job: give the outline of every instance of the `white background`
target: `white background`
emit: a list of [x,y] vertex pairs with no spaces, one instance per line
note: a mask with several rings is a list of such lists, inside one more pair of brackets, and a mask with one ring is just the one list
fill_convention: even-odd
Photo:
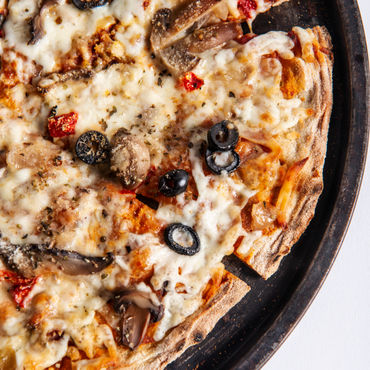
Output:
[[[370,162],[369,154],[360,194],[350,227],[337,259],[323,287],[305,315],[286,341],[262,370],[370,370],[370,364]],[[368,41],[370,45],[370,0],[358,0]]]

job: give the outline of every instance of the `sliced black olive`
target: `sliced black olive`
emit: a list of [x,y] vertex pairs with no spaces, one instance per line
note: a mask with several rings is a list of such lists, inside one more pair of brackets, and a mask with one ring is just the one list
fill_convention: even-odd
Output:
[[168,172],[162,176],[159,181],[159,191],[163,194],[168,197],[172,197],[177,195],[186,191],[189,179],[189,174],[184,170],[180,169],[176,169]]
[[75,148],[76,153],[79,159],[88,164],[96,164],[101,163],[105,161],[109,158],[110,145],[108,140],[106,136],[101,133],[97,131],[92,130],[86,132],[79,137],[76,143]]
[[214,174],[221,175],[224,170],[228,173],[231,173],[239,167],[240,163],[240,158],[238,154],[234,150],[226,151],[213,151],[207,150],[205,155],[206,163],[208,167]]
[[227,151],[235,148],[239,139],[239,135],[237,127],[231,122],[227,120],[224,120],[211,127],[208,133],[208,145],[210,150],[217,151]]
[[[178,254],[186,255],[190,256],[194,255],[199,252],[200,248],[200,240],[198,235],[195,230],[190,227],[180,223],[173,223],[166,228],[164,232],[164,238],[167,245]],[[182,238],[182,241],[178,240]]]
[[91,9],[97,7],[99,7],[111,2],[112,0],[72,0],[73,4],[79,9],[82,10]]

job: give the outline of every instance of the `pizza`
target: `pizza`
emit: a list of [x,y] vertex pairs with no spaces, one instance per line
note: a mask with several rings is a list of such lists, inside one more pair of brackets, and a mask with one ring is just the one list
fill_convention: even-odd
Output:
[[329,33],[321,25],[308,30],[294,26],[290,32],[272,31],[258,36],[251,31],[254,17],[285,1],[265,0],[200,0],[184,3],[172,0],[40,0],[1,0],[0,17],[0,369],[161,369],[208,335],[219,319],[243,298],[251,287],[225,269],[221,259],[233,253],[266,280],[271,276],[310,222],[323,186],[322,173],[332,101],[332,49]]

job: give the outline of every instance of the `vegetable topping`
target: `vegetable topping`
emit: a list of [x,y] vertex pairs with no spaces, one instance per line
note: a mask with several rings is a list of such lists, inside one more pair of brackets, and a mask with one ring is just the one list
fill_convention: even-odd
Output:
[[71,113],[64,114],[57,116],[52,116],[48,118],[48,128],[50,136],[58,138],[67,136],[75,134],[75,128],[78,118],[78,114],[75,112],[69,112]]
[[239,167],[240,163],[240,158],[238,154],[234,150],[226,151],[215,151],[207,150],[205,158],[206,159],[206,163],[208,167],[214,174],[221,175],[223,171],[230,173],[234,171]]
[[199,89],[203,86],[204,82],[203,80],[199,78],[192,72],[187,72],[181,79],[181,83],[184,88],[189,92],[193,91],[194,90]]
[[180,223],[173,223],[166,228],[164,232],[164,238],[167,245],[174,251],[179,254],[190,256],[194,255],[199,252],[200,248],[200,240],[198,235],[193,228]]
[[86,132],[79,137],[76,143],[75,148],[76,153],[79,159],[88,164],[98,164],[106,161],[109,157],[110,145],[108,140],[106,136],[101,133],[97,131],[92,130]]
[[4,242],[0,242],[0,257],[8,268],[15,271],[23,276],[30,277],[34,275],[35,269],[42,265],[46,265],[53,270],[57,268],[61,270],[66,274],[71,275],[86,275],[100,272],[113,263],[114,258],[111,253],[101,257],[97,256],[87,256],[74,251],[65,250],[50,246],[46,244],[29,244],[21,245],[9,244]]
[[103,6],[107,3],[109,3],[113,1],[114,0],[72,0],[72,2],[78,9],[82,10],[91,9],[97,7]]
[[160,178],[159,183],[159,191],[163,194],[168,197],[172,197],[182,193],[186,191],[189,179],[189,174],[185,170],[179,169],[174,170],[170,171],[165,174]]
[[23,308],[25,307],[26,300],[33,287],[36,283],[38,278],[37,277],[33,278],[25,278],[20,276],[13,272],[5,270],[0,270],[0,281],[7,281],[12,284],[12,288],[10,289],[10,293],[18,307]]
[[257,7],[257,4],[255,0],[239,0],[238,3],[238,7],[239,11],[243,14],[248,18],[252,18],[253,16],[252,12],[256,11]]
[[150,153],[145,143],[136,136],[129,134],[125,129],[119,129],[114,135],[111,141],[112,150],[111,151],[111,169],[120,179],[124,187],[128,189],[136,188],[146,177],[149,171],[150,165]]
[[155,322],[159,321],[163,315],[163,305],[155,305],[147,293],[143,292],[128,290],[123,290],[123,291],[116,293],[112,300],[112,304],[115,311],[122,315],[119,326],[121,335],[121,343],[133,350],[139,346],[145,335],[150,321]]
[[240,156],[233,150],[236,146],[239,139],[239,135],[237,127],[231,122],[227,120],[223,120],[210,128],[207,135],[208,145],[205,156],[206,163],[209,169],[215,174],[220,175],[224,171],[230,173],[236,170],[240,164]]
[[227,120],[223,120],[212,127],[208,132],[208,145],[210,150],[227,151],[233,149],[236,147],[239,137],[238,129],[233,123]]

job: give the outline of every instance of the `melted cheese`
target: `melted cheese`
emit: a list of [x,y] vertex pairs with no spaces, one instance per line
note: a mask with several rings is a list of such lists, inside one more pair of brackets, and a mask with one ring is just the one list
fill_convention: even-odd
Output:
[[[32,333],[26,328],[33,312],[30,307],[0,319],[0,348],[13,348],[18,366],[49,366],[65,356],[69,338],[92,359],[98,346],[115,347],[112,333],[107,326],[96,323],[95,314],[106,302],[100,292],[116,290],[129,285],[132,272],[131,256],[124,247],[128,245],[134,251],[145,251],[148,255],[145,263],[154,269],[150,283],[156,291],[166,286],[166,294],[163,300],[164,316],[156,328],[154,339],[159,340],[173,327],[197,310],[202,303],[202,292],[224,256],[231,253],[237,236],[244,235],[241,251],[248,252],[261,232],[247,233],[241,228],[240,211],[257,190],[246,187],[236,176],[204,174],[203,159],[199,153],[202,141],[206,140],[206,131],[203,125],[225,119],[232,119],[241,131],[264,129],[277,135],[288,131],[306,117],[306,104],[301,95],[287,101],[280,89],[282,65],[274,53],[285,59],[293,58],[293,42],[284,32],[275,32],[256,37],[245,45],[230,43],[225,48],[205,52],[193,72],[205,81],[202,89],[187,93],[179,86],[177,78],[163,73],[154,65],[146,45],[150,21],[157,8],[173,5],[171,1],[153,1],[145,11],[135,0],[113,1],[110,5],[83,12],[62,0],[46,11],[44,23],[47,34],[35,45],[26,44],[30,37],[27,18],[35,16],[39,3],[29,0],[9,0],[9,18],[5,24],[5,39],[0,41],[0,47],[15,49],[42,68],[42,74],[59,70],[60,56],[68,53],[79,38],[88,38],[98,30],[112,24],[112,19],[118,19],[121,24],[115,37],[127,57],[134,57],[135,63],[112,65],[85,80],[57,83],[43,96],[26,92],[24,85],[16,86],[9,91],[16,109],[0,106],[0,149],[13,150],[24,143],[46,145],[60,157],[61,164],[53,164],[53,158],[40,160],[41,165],[10,163],[9,153],[7,166],[0,178],[0,229],[3,238],[12,243],[48,243],[52,241],[60,248],[77,251],[86,255],[101,255],[109,251],[117,256],[104,281],[99,274],[74,278],[62,274],[44,275],[32,292],[31,302],[42,293],[50,295],[46,316],[40,326]],[[125,221],[132,197],[119,194],[117,183],[111,191],[102,180],[107,181],[104,172],[74,159],[73,150],[63,148],[61,141],[55,140],[55,145],[43,139],[48,113],[53,106],[57,106],[57,115],[76,111],[79,117],[75,134],[69,137],[70,149],[80,134],[92,129],[104,132],[110,140],[118,128],[125,128],[142,139],[149,147],[152,166],[161,165],[166,146],[162,138],[174,127],[179,127],[180,140],[189,139],[192,145],[190,152],[191,171],[198,193],[198,198],[189,200],[181,193],[173,204],[160,204],[155,217],[160,226],[180,222],[194,228],[199,236],[201,244],[200,252],[191,257],[177,254],[165,245],[155,231],[136,233],[129,230],[130,218]],[[50,224],[47,230],[39,229],[47,217],[49,206],[57,226]],[[0,301],[13,306],[4,284],[0,283]],[[64,333],[59,341],[49,341],[46,335],[55,329]],[[147,284],[137,283],[135,289],[152,292]],[[237,1],[229,1],[229,8],[238,14]],[[307,90],[311,84],[309,73],[305,70]],[[274,62],[264,65],[262,61],[270,55]],[[311,40],[304,30],[297,30],[307,41]],[[180,292],[177,284],[185,287]]]

